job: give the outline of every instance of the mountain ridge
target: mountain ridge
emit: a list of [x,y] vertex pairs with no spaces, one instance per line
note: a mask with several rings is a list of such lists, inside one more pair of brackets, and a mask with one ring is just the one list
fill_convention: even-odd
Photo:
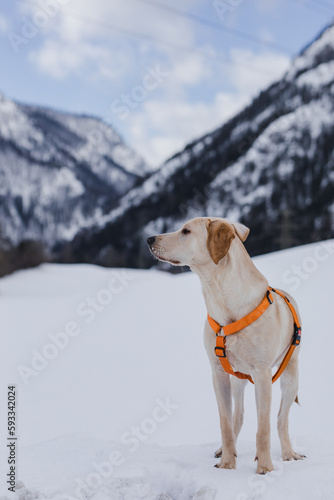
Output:
[[59,241],[73,238],[77,231],[98,213],[103,213],[111,209],[122,195],[147,176],[150,170],[143,160],[125,145],[118,133],[110,126],[98,118],[83,114],[72,114],[46,107],[17,103],[0,93],[0,210],[2,238],[14,246],[24,239],[42,240],[48,251]]

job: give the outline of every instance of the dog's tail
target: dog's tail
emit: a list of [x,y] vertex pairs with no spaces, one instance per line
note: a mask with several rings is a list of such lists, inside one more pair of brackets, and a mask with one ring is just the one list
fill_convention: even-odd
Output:
[[298,393],[295,399],[295,401],[299,406],[300,404],[298,398]]

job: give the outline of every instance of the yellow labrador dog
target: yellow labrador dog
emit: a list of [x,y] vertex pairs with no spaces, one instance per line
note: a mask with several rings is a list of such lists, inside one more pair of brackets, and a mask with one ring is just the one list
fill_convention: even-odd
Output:
[[[227,325],[243,317],[255,309],[263,299],[268,289],[268,282],[254,265],[243,244],[249,233],[249,229],[240,223],[232,223],[225,219],[204,217],[192,219],[177,231],[148,238],[147,242],[154,257],[177,266],[186,265],[200,277],[208,314],[221,325]],[[270,417],[272,382],[272,368],[280,363],[290,345],[294,329],[293,317],[283,298],[275,294],[275,301],[256,321],[233,335],[226,336],[226,351],[228,359],[234,370],[250,375],[254,381],[258,419],[258,427],[256,439],[257,472],[263,474],[273,470],[270,449]],[[219,411],[222,440],[222,448],[216,452],[216,458],[221,457],[219,468],[234,469],[236,465],[236,440],[242,426],[244,409],[243,405],[244,391],[247,380],[241,380],[226,373],[215,353],[216,335],[206,320],[204,335],[204,342],[211,365],[213,376],[213,383]],[[288,429],[288,416],[291,405],[297,399],[298,381],[298,359],[299,347],[294,352],[280,379],[282,396],[278,419],[278,428],[283,460],[301,459],[305,457],[295,452],[291,445]],[[285,294],[296,309],[298,315],[297,307],[294,301],[289,295]],[[232,394],[234,401],[234,413],[232,419]]]

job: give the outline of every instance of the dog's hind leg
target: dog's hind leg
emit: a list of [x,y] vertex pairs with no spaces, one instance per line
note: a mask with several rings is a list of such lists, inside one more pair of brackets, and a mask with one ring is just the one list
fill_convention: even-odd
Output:
[[234,402],[233,425],[234,434],[236,441],[240,431],[243,423],[244,415],[244,393],[247,382],[247,380],[239,379],[235,377],[231,377],[232,389],[232,394]]
[[305,456],[297,453],[293,450],[290,440],[288,426],[288,422],[289,412],[292,404],[296,399],[298,388],[298,358],[293,356],[282,374],[280,378],[280,382],[282,394],[281,404],[279,409],[277,427],[278,425],[278,432],[281,444],[282,455],[282,459],[286,461],[294,459],[295,460],[306,458]]

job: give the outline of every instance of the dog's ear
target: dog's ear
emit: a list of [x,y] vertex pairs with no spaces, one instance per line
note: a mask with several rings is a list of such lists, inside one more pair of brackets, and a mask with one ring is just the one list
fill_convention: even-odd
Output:
[[240,223],[234,223],[232,224],[234,228],[236,233],[242,242],[244,242],[247,238],[249,234],[250,230],[249,228],[244,225]]
[[214,263],[218,265],[219,261],[226,255],[230,247],[231,242],[235,237],[235,233],[230,225],[222,221],[217,220],[213,221],[209,220],[209,223],[207,229],[208,233],[207,242],[207,247],[210,255]]

